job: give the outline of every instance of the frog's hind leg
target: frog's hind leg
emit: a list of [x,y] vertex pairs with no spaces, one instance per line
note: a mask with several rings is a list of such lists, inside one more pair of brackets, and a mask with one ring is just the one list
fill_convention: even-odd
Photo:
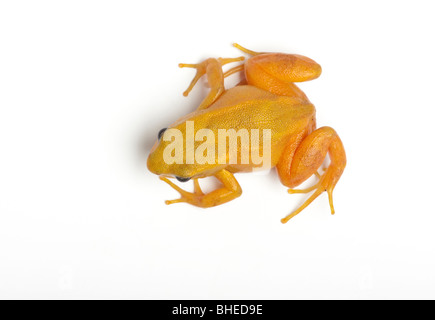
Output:
[[305,94],[293,83],[306,81],[314,79],[320,76],[321,72],[321,66],[314,61],[306,57],[292,54],[274,53],[266,53],[253,56],[245,62],[245,74],[248,84],[255,86],[273,93],[279,95],[294,97],[300,98],[304,100],[308,100]]
[[304,190],[296,190],[290,189],[288,193],[307,193],[315,190],[313,194],[295,211],[280,221],[285,223],[304,209],[322,193],[325,191],[328,193],[331,211],[334,215],[334,210],[332,198],[333,191],[344,170],[346,163],[346,157],[343,145],[335,130],[329,127],[323,127],[316,130],[304,138],[294,153],[290,152],[290,158],[284,154],[277,166],[279,176],[283,184],[291,188],[296,187],[313,175],[317,173],[318,169],[322,164],[328,152],[331,159],[330,164],[323,175],[320,178],[318,183],[312,187]]
[[194,78],[187,89],[183,94],[184,96],[188,96],[188,95],[198,81],[203,75],[207,75],[207,79],[210,87],[210,91],[206,98],[202,102],[198,108],[198,110],[204,109],[210,106],[225,90],[224,84],[224,80],[225,76],[221,67],[229,63],[236,62],[244,60],[244,57],[239,57],[237,58],[210,58],[198,64],[186,64],[180,63],[179,66],[181,68],[187,67],[191,68],[195,68],[197,70],[196,74]]

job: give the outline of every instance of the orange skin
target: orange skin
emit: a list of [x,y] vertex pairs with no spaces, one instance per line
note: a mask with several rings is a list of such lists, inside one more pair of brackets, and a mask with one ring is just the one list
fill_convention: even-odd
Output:
[[[271,129],[271,165],[276,168],[282,184],[289,188],[288,193],[303,193],[314,192],[301,207],[280,221],[285,223],[299,213],[324,191],[328,192],[331,211],[334,215],[332,193],[334,188],[344,170],[346,163],[346,157],[343,145],[337,133],[331,127],[322,127],[316,130],[315,109],[304,93],[293,83],[311,80],[321,76],[321,67],[316,62],[304,56],[279,53],[257,53],[235,44],[233,45],[251,56],[244,64],[235,67],[224,73],[221,67],[227,63],[245,60],[244,58],[208,59],[198,64],[180,64],[180,67],[189,67],[197,69],[197,73],[191,84],[184,94],[186,96],[202,76],[206,74],[210,88],[209,94],[195,111],[179,120],[169,127],[179,129],[185,137],[186,129],[186,121],[194,121],[195,131],[205,127],[216,133],[219,128],[230,129]],[[163,160],[163,151],[171,141],[158,140],[150,153],[147,163],[149,169],[181,194],[181,199],[166,201],[166,204],[184,202],[203,208],[215,206],[228,202],[240,196],[242,192],[241,188],[233,174],[240,172],[249,172],[257,168],[251,161],[247,164],[185,164],[166,164]],[[213,176],[223,183],[221,187],[207,194],[202,193],[198,179]],[[225,90],[224,78],[236,72],[244,72],[246,80],[231,89]],[[194,193],[183,190],[168,179],[174,177],[194,180]],[[310,188],[303,190],[293,189],[312,176],[316,175],[319,181]],[[321,176],[318,171],[328,152],[330,157],[330,165]]]

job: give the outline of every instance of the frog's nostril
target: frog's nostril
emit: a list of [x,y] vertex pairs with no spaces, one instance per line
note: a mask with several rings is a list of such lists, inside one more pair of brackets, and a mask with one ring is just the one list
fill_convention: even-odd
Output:
[[186,182],[190,180],[192,178],[185,178],[176,176],[176,179],[181,182]]

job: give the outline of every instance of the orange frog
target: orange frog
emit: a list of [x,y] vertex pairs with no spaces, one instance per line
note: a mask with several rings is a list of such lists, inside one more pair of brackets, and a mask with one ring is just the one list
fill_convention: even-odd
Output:
[[[335,130],[330,127],[323,127],[316,129],[315,108],[305,95],[294,83],[315,79],[321,75],[321,66],[314,61],[301,55],[277,53],[257,53],[235,44],[234,46],[252,56],[242,64],[223,73],[222,68],[225,64],[244,60],[244,57],[234,58],[210,58],[198,64],[180,64],[180,67],[196,68],[197,73],[184,95],[188,94],[203,75],[207,76],[210,92],[195,111],[172,124],[169,128],[178,130],[185,137],[189,122],[194,123],[194,134],[199,133],[203,128],[217,134],[219,129],[270,129],[270,167],[276,167],[281,183],[289,188],[288,193],[305,193],[315,191],[298,209],[280,221],[285,223],[304,209],[325,190],[328,194],[331,211],[334,215],[332,196],[333,190],[344,170],[346,163],[346,157],[343,145]],[[185,202],[195,206],[205,208],[220,205],[241,196],[242,190],[233,174],[240,172],[251,172],[261,166],[250,159],[245,163],[231,163],[218,161],[219,157],[229,158],[229,148],[215,154],[216,160],[203,163],[187,161],[187,150],[183,154],[182,160],[170,163],[164,161],[165,149],[174,143],[174,136],[169,136],[167,128],[160,131],[158,140],[151,151],[147,163],[149,169],[181,194],[181,199],[166,201],[166,204]],[[198,179],[211,176],[216,177],[222,184],[219,188],[206,194],[200,188]],[[237,72],[243,72],[246,79],[227,91],[224,86],[224,78]],[[181,183],[193,178],[194,192],[186,192],[167,178],[177,178]],[[319,181],[310,188],[302,190],[293,189],[312,176],[316,175]],[[330,164],[321,176],[317,171],[329,152]],[[206,141],[194,141],[188,146],[185,140],[180,147],[195,148]],[[209,148],[218,143],[213,139],[207,139]],[[257,151],[263,152],[261,145]],[[240,143],[237,148],[243,148]]]

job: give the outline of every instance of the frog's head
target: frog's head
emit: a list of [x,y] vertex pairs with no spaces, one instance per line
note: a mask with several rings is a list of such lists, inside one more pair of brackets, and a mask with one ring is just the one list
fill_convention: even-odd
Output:
[[170,128],[161,129],[158,134],[158,138],[151,151],[147,161],[147,167],[154,174],[167,177],[176,177],[179,181],[184,182],[194,177],[200,177],[207,176],[215,169],[213,165],[206,164],[200,165],[194,162],[190,164],[186,162],[186,153],[188,153],[185,148],[186,127],[185,123],[181,123]]
[[150,171],[155,174],[165,176],[177,177],[188,180],[190,177],[182,172],[183,171],[181,167],[175,163],[172,163],[166,159],[167,156],[172,154],[171,150],[175,150],[178,148],[183,148],[183,140],[179,141],[175,139],[173,141],[164,139],[165,132],[167,133],[168,128],[162,128],[158,133],[158,138],[153,147],[148,158],[147,162],[147,166]]

